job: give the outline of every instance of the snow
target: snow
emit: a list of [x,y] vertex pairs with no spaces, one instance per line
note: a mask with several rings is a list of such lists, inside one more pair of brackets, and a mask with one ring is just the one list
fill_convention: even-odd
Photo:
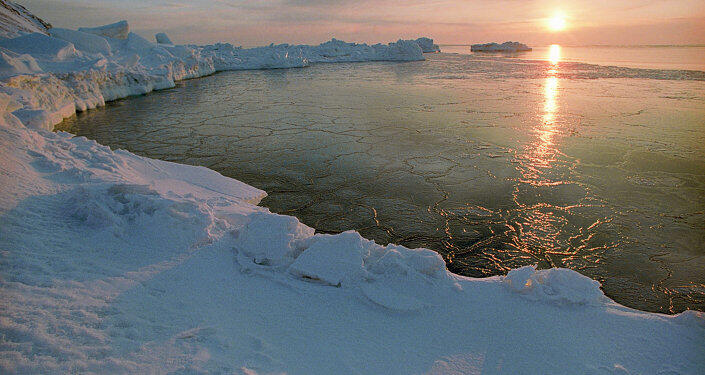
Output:
[[705,314],[689,311],[673,316],[642,312],[620,306],[603,295],[597,282],[567,269],[537,270],[530,266],[511,271],[506,277],[475,279],[451,274],[438,254],[431,250],[379,245],[352,231],[334,235],[319,234],[293,217],[274,214],[256,205],[267,193],[207,169],[145,158],[66,133],[46,131],[73,112],[102,106],[109,100],[173,86],[175,80],[196,77],[225,69],[279,68],[320,62],[421,59],[421,47],[414,40],[371,46],[333,40],[318,46],[281,45],[242,50],[226,43],[207,46],[159,46],[129,32],[124,39],[104,38],[111,49],[85,35],[59,32],[54,38],[41,34],[22,34],[47,49],[23,54],[17,50],[36,48],[12,39],[2,40],[3,68],[0,98],[0,373],[148,373],[325,374],[578,373],[582,374],[643,373],[696,374],[705,372]]
[[29,54],[35,57],[51,60],[64,60],[75,56],[77,52],[73,44],[60,39],[39,33],[32,33],[23,35],[13,39],[0,38],[0,48],[6,49],[19,54]]
[[61,28],[51,28],[48,33],[53,37],[64,40],[74,45],[76,49],[88,53],[97,54],[101,54],[104,56],[111,56],[111,47],[106,39],[96,35],[79,31],[72,30]]
[[90,27],[79,28],[78,31],[93,34],[104,37],[119,39],[127,39],[129,32],[129,28],[127,20],[123,20],[115,23],[96,27]]
[[423,53],[430,53],[441,52],[440,47],[436,44],[434,44],[434,40],[426,37],[423,37],[416,39],[416,41],[422,49]]
[[483,44],[473,44],[471,47],[471,51],[476,52],[512,52],[531,51],[531,48],[524,44],[517,42],[508,41],[501,44],[495,43],[495,42]]

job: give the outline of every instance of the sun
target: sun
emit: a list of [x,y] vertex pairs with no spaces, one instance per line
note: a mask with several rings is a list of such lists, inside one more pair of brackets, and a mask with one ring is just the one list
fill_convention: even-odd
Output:
[[549,30],[556,32],[564,30],[566,28],[567,24],[565,16],[563,13],[555,13],[552,17],[548,19],[548,26]]

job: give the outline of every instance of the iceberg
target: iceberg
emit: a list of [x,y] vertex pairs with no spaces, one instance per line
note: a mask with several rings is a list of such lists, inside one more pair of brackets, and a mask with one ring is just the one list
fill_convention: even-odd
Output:
[[434,44],[434,40],[426,37],[423,37],[416,39],[416,41],[419,45],[424,53],[430,53],[441,52],[440,47],[436,44]]
[[257,205],[267,193],[206,168],[146,158],[67,133],[48,131],[64,118],[112,100],[174,85],[174,81],[227,69],[279,68],[321,62],[422,59],[421,48],[415,40],[368,46],[334,40],[318,46],[273,45],[248,50],[221,43],[207,46],[157,45],[129,32],[124,39],[102,36],[111,49],[89,36],[61,31],[52,37],[38,32],[26,34],[43,49],[11,39],[2,39],[2,77],[0,81],[0,297],[0,373],[125,373],[348,374],[645,373],[705,373],[705,313],[689,311],[673,316],[636,311],[613,302],[602,293],[597,282],[568,269],[519,268],[506,275],[477,280],[449,273],[441,256],[430,250],[377,244],[352,231],[334,235],[317,233],[291,216],[277,215]]
[[476,52],[516,52],[531,51],[532,49],[526,45],[518,42],[507,41],[501,44],[495,43],[495,42],[483,44],[473,44],[471,47],[471,51]]

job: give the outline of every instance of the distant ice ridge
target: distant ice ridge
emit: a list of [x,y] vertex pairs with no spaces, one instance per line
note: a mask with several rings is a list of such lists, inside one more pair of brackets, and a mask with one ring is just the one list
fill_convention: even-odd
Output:
[[501,44],[495,43],[495,42],[483,44],[473,44],[471,47],[471,51],[476,52],[512,52],[531,51],[532,49],[526,45],[518,42],[508,41]]
[[267,193],[203,167],[189,166],[141,157],[123,150],[114,150],[82,137],[44,130],[79,109],[93,108],[111,99],[173,85],[175,77],[196,76],[219,67],[270,66],[280,63],[319,61],[353,61],[365,57],[417,57],[421,47],[412,41],[386,46],[353,45],[335,40],[316,47],[274,46],[243,50],[228,45],[160,47],[130,33],[123,40],[70,30],[58,32],[71,41],[38,33],[2,41],[8,69],[30,70],[7,77],[0,83],[0,373],[76,373],[399,374],[421,373],[442,374],[570,373],[589,374],[705,374],[705,313],[689,311],[673,316],[640,312],[616,304],[603,295],[597,282],[568,269],[536,270],[533,266],[513,270],[505,277],[474,279],[448,273],[442,258],[434,251],[373,243],[353,231],[333,235],[319,234],[293,217],[274,214],[256,205]]
[[260,69],[304,67],[312,63],[332,62],[403,61],[424,60],[422,50],[417,42],[401,40],[386,45],[378,44],[373,45],[348,43],[334,39],[316,46],[282,44],[246,49],[223,43],[202,46],[192,45],[173,45],[165,33],[156,34],[157,43],[153,43],[130,31],[126,20],[109,25],[75,30],[53,28],[32,33],[18,29],[13,38],[0,38],[0,77],[3,81],[3,90],[17,99],[23,106],[18,114],[27,125],[48,129],[76,111],[81,111],[103,105],[107,101],[131,95],[143,94],[153,90],[173,87],[175,81],[207,75],[224,70]]

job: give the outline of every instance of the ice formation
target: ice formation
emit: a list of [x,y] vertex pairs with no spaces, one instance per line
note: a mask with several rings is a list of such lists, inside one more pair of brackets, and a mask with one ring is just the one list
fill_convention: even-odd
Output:
[[416,39],[416,41],[419,45],[424,53],[428,53],[441,52],[440,47],[436,44],[434,44],[434,40],[426,37],[423,37]]
[[526,45],[518,42],[507,41],[501,44],[496,43],[476,44],[471,45],[471,51],[476,52],[514,52],[531,51],[532,49]]
[[118,39],[126,39],[129,34],[129,26],[126,20],[122,20],[112,24],[95,27],[87,27],[79,28],[78,31],[97,35],[103,37]]
[[171,45],[173,44],[169,37],[168,37],[166,33],[161,32],[156,34],[155,35],[155,39],[158,44],[166,44]]
[[158,46],[130,32],[125,39],[106,38],[80,31],[24,34],[20,38],[0,41],[4,74],[0,86],[0,346],[0,373],[236,373],[240,374],[421,373],[586,373],[649,373],[694,374],[705,372],[705,317],[696,311],[670,316],[640,312],[616,304],[603,295],[597,282],[566,269],[537,270],[530,266],[512,271],[505,277],[474,279],[448,273],[440,256],[430,250],[378,245],[355,232],[321,235],[292,217],[273,214],[256,205],[266,193],[205,168],[145,158],[79,137],[45,130],[76,111],[103,105],[105,101],[174,85],[174,80],[208,74],[220,69],[303,66],[311,62],[360,61],[375,59],[412,60],[422,58],[418,43],[410,41],[371,46],[333,41],[315,47],[282,45],[243,50],[226,44],[206,46]]
[[130,95],[143,94],[153,90],[173,87],[175,81],[207,75],[224,70],[259,69],[303,67],[312,63],[374,61],[410,61],[423,59],[422,50],[416,41],[400,40],[394,43],[373,45],[349,43],[334,39],[316,46],[282,44],[248,49],[241,48],[225,43],[201,46],[189,45],[173,45],[164,33],[157,34],[158,43],[153,43],[130,31],[127,21],[121,21],[110,25],[74,30],[59,28],[49,29],[47,33],[18,31],[15,38],[0,38],[0,77],[5,79],[6,91],[24,105],[18,114],[27,125],[50,129],[63,118],[74,113],[103,105],[107,101]]

